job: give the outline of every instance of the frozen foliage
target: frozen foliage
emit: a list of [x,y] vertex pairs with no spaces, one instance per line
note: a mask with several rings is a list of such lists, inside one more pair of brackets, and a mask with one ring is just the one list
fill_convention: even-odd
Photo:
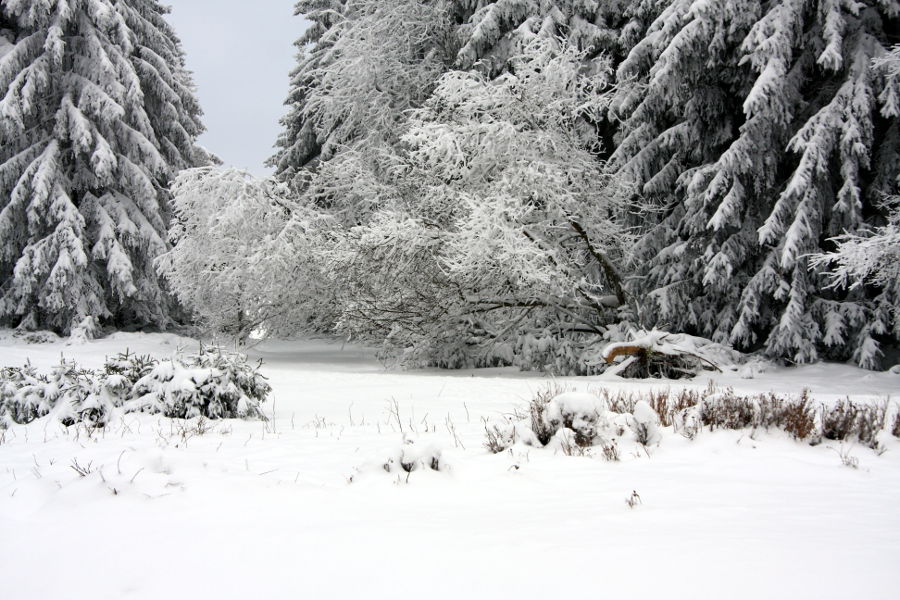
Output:
[[593,58],[603,52],[611,55],[617,51],[619,33],[617,27],[622,11],[622,2],[603,2],[596,0],[499,0],[488,2],[477,0],[456,0],[452,3],[464,23],[459,30],[461,45],[457,59],[460,66],[484,71],[492,77],[508,69],[510,59],[520,53],[525,46],[537,38],[562,40]]
[[204,163],[208,157],[193,144],[201,130],[200,113],[178,39],[163,17],[168,9],[154,0],[4,0],[0,9],[5,41],[0,60],[0,320],[28,329],[42,327],[90,338],[103,323],[125,326],[167,325],[170,303],[159,283],[152,260],[167,248],[165,237],[168,197],[165,186],[178,169]]
[[593,393],[573,392],[565,392],[552,398],[546,405],[541,414],[543,435],[550,434],[555,437],[561,429],[572,430],[574,442],[580,446],[593,445],[596,438],[606,434],[610,428],[608,409],[605,401]]
[[[449,366],[507,363],[526,355],[516,349],[534,340],[585,336],[589,339],[605,336],[608,323],[617,320],[617,308],[626,302],[617,266],[631,237],[615,218],[627,210],[615,182],[604,176],[593,143],[585,143],[580,130],[604,109],[604,74],[588,75],[581,72],[582,53],[550,41],[536,40],[511,61],[516,72],[493,80],[474,72],[453,71],[442,77],[425,107],[410,113],[409,128],[402,137],[406,151],[393,159],[392,193],[377,196],[384,206],[372,214],[367,223],[350,229],[335,252],[338,295],[344,309],[340,327],[358,336],[385,340],[408,360]],[[589,368],[577,348],[568,362],[526,365],[584,373]]]
[[25,423],[48,416],[67,426],[78,423],[100,426],[108,424],[115,411],[156,413],[175,418],[207,417],[212,419],[239,418],[265,419],[260,407],[272,389],[263,376],[241,355],[225,353],[217,349],[207,349],[199,354],[186,357],[178,356],[160,361],[126,353],[107,360],[102,370],[92,371],[79,368],[74,361],[63,360],[45,376],[29,365],[22,367],[6,367],[0,370],[0,424]]
[[837,248],[831,252],[813,255],[810,260],[810,267],[821,272],[830,280],[829,287],[837,289],[858,289],[868,286],[874,286],[881,290],[880,298],[889,312],[889,321],[876,322],[877,333],[890,333],[895,337],[900,336],[900,197],[894,196],[886,202],[888,217],[885,225],[855,233],[846,233],[832,238]]
[[63,360],[46,375],[39,374],[29,363],[20,368],[5,367],[0,374],[0,417],[2,426],[7,420],[17,423],[25,423],[50,415],[67,425],[83,421],[100,424],[106,423],[108,408],[97,393],[98,389],[91,373],[80,369],[74,363]]
[[611,410],[607,399],[590,392],[561,392],[553,386],[537,391],[529,406],[528,417],[516,414],[499,424],[485,424],[486,441],[485,447],[493,453],[498,453],[520,444],[535,447],[547,447],[571,455],[584,455],[587,448],[596,446],[602,449],[603,454],[607,460],[618,460],[618,441],[634,423],[634,418],[628,413]]
[[[299,204],[288,196],[284,185],[269,179],[259,179],[241,170],[207,167],[183,171],[172,184],[174,222],[169,235],[174,247],[156,260],[158,267],[176,296],[207,328],[243,339],[256,330],[269,334],[292,333],[313,311],[302,299],[315,297],[315,287],[323,278],[315,273],[313,250],[306,235],[319,217],[310,211],[302,212]],[[324,304],[317,306],[320,318],[325,316]],[[321,224],[314,229],[325,230]]]

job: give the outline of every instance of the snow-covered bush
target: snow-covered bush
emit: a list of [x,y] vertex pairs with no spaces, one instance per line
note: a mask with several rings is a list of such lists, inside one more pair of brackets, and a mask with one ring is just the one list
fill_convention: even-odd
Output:
[[624,434],[633,418],[630,414],[612,412],[606,399],[593,393],[563,391],[552,385],[536,392],[529,405],[528,415],[515,414],[499,424],[485,423],[485,447],[493,453],[499,453],[519,443],[529,446],[554,448],[568,455],[578,454],[583,455],[588,447],[599,446],[608,460],[618,460],[616,439]]
[[704,389],[657,390],[641,393],[603,390],[598,394],[560,391],[553,387],[540,390],[531,401],[528,414],[515,414],[501,423],[485,425],[485,447],[495,454],[520,443],[531,446],[556,448],[567,454],[585,454],[584,448],[599,446],[608,460],[618,460],[618,442],[627,430],[633,431],[635,441],[645,446],[662,443],[665,427],[692,440],[705,429],[754,430],[781,430],[793,438],[815,445],[824,439],[857,441],[872,448],[880,448],[884,436],[900,437],[900,408],[889,402],[882,404],[853,402],[848,399],[832,404],[814,404],[805,390],[798,398],[773,394],[738,395],[731,388],[719,389],[711,385]]
[[49,415],[67,426],[79,422],[87,422],[94,425],[104,425],[108,420],[112,406],[105,397],[99,396],[95,373],[79,368],[74,361],[62,361],[53,367],[49,375],[39,374],[30,363],[21,368],[9,367],[0,370],[0,418],[16,423],[23,424]]
[[[497,454],[506,450],[519,443],[527,446],[538,447],[544,446],[547,442],[541,442],[533,427],[522,421],[507,418],[502,424],[485,422],[485,438],[484,447],[492,453]],[[553,436],[546,436],[547,441]]]
[[632,419],[628,422],[635,435],[636,440],[643,445],[658,444],[661,440],[661,433],[659,428],[660,420],[658,415],[646,400],[640,400],[636,404],[632,414]]
[[52,368],[48,378],[47,397],[52,399],[55,408],[50,412],[52,417],[67,426],[77,423],[86,423],[99,426],[105,425],[110,418],[113,405],[105,395],[99,394],[95,372],[81,368],[73,361],[63,360]]
[[855,438],[861,443],[874,448],[878,445],[877,435],[885,428],[886,407],[880,407],[867,404],[856,403],[846,398],[821,411],[821,435],[824,439],[841,441]]
[[160,361],[150,358],[125,353],[108,360],[101,371],[92,371],[79,368],[75,362],[63,360],[46,375],[40,373],[31,365],[0,368],[0,426],[15,423],[23,424],[48,416],[66,426],[81,423],[102,427],[107,424],[115,411],[157,413],[176,418],[206,417],[211,419],[232,418],[266,419],[260,407],[271,391],[270,385],[254,366],[248,363],[245,356],[208,349],[200,354],[187,357],[178,356]]
[[580,446],[587,446],[592,445],[597,437],[603,435],[609,427],[606,402],[593,393],[566,392],[552,398],[547,404],[542,415],[543,422],[541,426],[544,431],[552,431],[555,436],[560,429],[568,429],[574,433],[574,442]]
[[149,372],[136,382],[132,390],[132,399],[125,404],[126,410],[162,414],[167,417],[187,419],[201,416],[213,419],[232,418],[243,418],[266,419],[260,407],[271,390],[271,386],[255,367],[247,363],[245,355],[227,354],[217,349],[207,350],[187,359],[175,358],[160,360]]
[[47,377],[39,374],[29,362],[23,367],[6,367],[0,370],[0,413],[5,421],[10,420],[15,423],[27,423],[33,420],[47,415],[53,407],[53,403],[46,395]]
[[117,407],[122,406],[130,397],[134,386],[140,379],[149,374],[158,363],[157,360],[148,355],[134,355],[127,350],[126,351],[106,360],[100,378],[100,393],[108,395]]

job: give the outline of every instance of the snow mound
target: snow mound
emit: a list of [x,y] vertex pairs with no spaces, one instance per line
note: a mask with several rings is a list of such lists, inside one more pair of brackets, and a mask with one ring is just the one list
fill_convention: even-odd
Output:
[[565,392],[551,399],[543,413],[543,425],[555,434],[560,428],[571,429],[574,433],[574,441],[580,445],[591,445],[595,439],[609,428],[608,407],[605,400],[592,393],[578,392]]
[[354,469],[354,475],[349,478],[350,483],[356,480],[356,474],[385,472],[389,474],[398,475],[408,482],[412,472],[447,472],[450,468],[449,462],[445,459],[443,446],[435,441],[418,439],[404,436],[403,441],[395,445],[384,448],[380,451],[375,453],[375,458]]
[[662,438],[662,434],[660,428],[660,417],[646,400],[639,400],[636,404],[632,414],[632,418],[629,424],[638,442],[644,445],[659,444]]
[[[660,377],[673,378],[694,377],[700,370],[735,371],[747,360],[744,355],[730,348],[707,339],[682,333],[677,334],[655,329],[650,331],[640,331],[632,333],[630,341],[607,344],[601,354],[603,361],[614,366],[607,370],[606,374],[630,378]],[[622,361],[614,364],[619,357],[625,357]]]

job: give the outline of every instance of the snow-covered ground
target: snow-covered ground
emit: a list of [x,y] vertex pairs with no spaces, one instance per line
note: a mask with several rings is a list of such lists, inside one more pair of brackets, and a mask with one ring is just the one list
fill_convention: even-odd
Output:
[[[826,443],[812,448],[781,433],[703,432],[692,442],[666,429],[661,443],[647,451],[630,442],[620,447],[620,463],[521,447],[493,456],[483,448],[484,421],[522,407],[547,378],[505,369],[466,371],[388,371],[364,349],[322,341],[268,342],[252,350],[274,387],[269,423],[234,421],[184,424],[152,416],[130,415],[94,434],[44,421],[7,430],[0,444],[0,596],[5,600],[140,598],[576,598],[897,598],[900,577],[900,442],[892,437],[881,455],[859,445]],[[738,390],[796,393],[808,387],[816,400],[828,402],[844,396],[881,401],[900,390],[900,376],[831,364],[764,372],[746,380],[731,372],[713,379]],[[123,349],[165,357],[181,344],[194,350],[197,343],[171,335],[118,334],[82,345],[26,344],[0,332],[0,365],[20,365],[27,359],[45,370],[65,355],[93,368]],[[383,463],[405,448],[440,452],[441,471],[386,472]],[[556,382],[576,390],[688,385],[706,387],[708,376],[689,383],[568,378]],[[843,466],[840,454],[856,458],[859,468]],[[625,503],[635,492],[641,499],[632,509]]]

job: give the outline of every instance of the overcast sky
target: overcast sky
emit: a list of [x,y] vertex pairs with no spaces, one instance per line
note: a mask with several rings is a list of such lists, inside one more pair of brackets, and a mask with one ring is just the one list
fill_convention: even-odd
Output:
[[189,68],[193,71],[207,131],[199,140],[202,145],[219,156],[227,165],[245,168],[257,174],[269,172],[262,163],[273,154],[273,144],[280,130],[279,120],[285,111],[284,102],[289,88],[289,73],[296,63],[294,42],[307,26],[303,18],[293,16],[294,0],[265,0],[250,3],[245,0],[162,0],[173,7],[169,18],[183,43]]

